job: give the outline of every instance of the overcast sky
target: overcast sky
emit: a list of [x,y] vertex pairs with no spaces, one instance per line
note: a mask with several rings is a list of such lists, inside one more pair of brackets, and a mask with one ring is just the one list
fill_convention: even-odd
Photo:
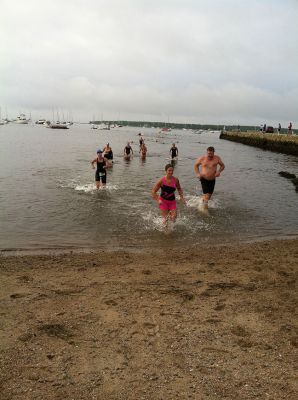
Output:
[[19,112],[31,113],[32,118],[51,118],[53,109],[65,114],[72,113],[74,120],[89,121],[94,117],[98,119],[143,120],[190,123],[240,124],[257,125],[264,123],[276,126],[280,121],[284,127],[291,121],[298,127],[298,0],[25,0],[0,0],[1,19],[0,30],[0,104],[3,118],[7,112],[10,118],[16,117]]

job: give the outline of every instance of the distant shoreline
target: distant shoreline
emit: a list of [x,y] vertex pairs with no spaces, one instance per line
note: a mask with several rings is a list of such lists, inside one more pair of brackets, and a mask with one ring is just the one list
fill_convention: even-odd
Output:
[[282,134],[281,135],[256,132],[244,132],[222,131],[220,135],[220,139],[228,140],[244,144],[255,147],[258,147],[263,149],[286,154],[298,156],[298,135],[294,135]]

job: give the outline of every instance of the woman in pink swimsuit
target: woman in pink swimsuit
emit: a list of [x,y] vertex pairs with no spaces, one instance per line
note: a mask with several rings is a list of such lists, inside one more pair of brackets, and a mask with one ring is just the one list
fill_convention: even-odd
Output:
[[[152,190],[152,196],[158,203],[163,217],[164,223],[166,226],[169,219],[175,223],[177,216],[175,193],[176,188],[180,196],[180,201],[185,202],[183,194],[179,181],[179,179],[173,176],[173,168],[172,164],[166,164],[165,169],[166,175],[157,182]],[[161,192],[160,197],[157,193],[160,188]]]

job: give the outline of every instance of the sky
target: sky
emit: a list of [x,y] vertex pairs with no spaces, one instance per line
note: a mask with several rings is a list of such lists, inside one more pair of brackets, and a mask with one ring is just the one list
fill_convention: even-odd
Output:
[[128,120],[207,124],[278,125],[287,126],[290,121],[298,128],[298,0],[25,0],[0,0],[1,17],[0,32],[0,104],[2,117],[15,118],[21,111],[35,119],[43,118],[52,119],[58,116],[71,117],[74,121],[87,122],[91,120]]

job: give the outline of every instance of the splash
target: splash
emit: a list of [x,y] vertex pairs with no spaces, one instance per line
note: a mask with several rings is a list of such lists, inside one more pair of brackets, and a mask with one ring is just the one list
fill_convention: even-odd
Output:
[[142,227],[146,230],[149,231],[155,230],[156,231],[169,233],[174,232],[181,232],[186,231],[190,232],[195,233],[199,230],[210,230],[210,226],[207,222],[197,218],[193,218],[192,216],[178,215],[176,222],[169,221],[166,227],[162,217],[157,215],[152,212],[146,214],[142,214],[142,217],[146,224]]
[[118,186],[116,185],[108,184],[105,186],[98,189],[97,189],[95,184],[94,183],[91,183],[82,185],[77,185],[73,188],[77,191],[82,191],[86,193],[94,193],[100,191],[106,191],[110,192],[118,189]]
[[58,183],[58,187],[63,188],[67,188],[72,189],[76,191],[87,193],[95,193],[99,191],[107,191],[109,192],[120,189],[117,185],[108,184],[104,187],[100,187],[97,191],[95,183],[88,183],[82,184],[77,181],[73,179],[72,179],[67,182],[59,181]]
[[[187,207],[191,207],[201,209],[203,205],[203,202],[202,197],[196,196],[186,196],[186,203]],[[208,208],[211,209],[218,209],[222,208],[221,204],[218,198],[214,198],[208,201]]]

